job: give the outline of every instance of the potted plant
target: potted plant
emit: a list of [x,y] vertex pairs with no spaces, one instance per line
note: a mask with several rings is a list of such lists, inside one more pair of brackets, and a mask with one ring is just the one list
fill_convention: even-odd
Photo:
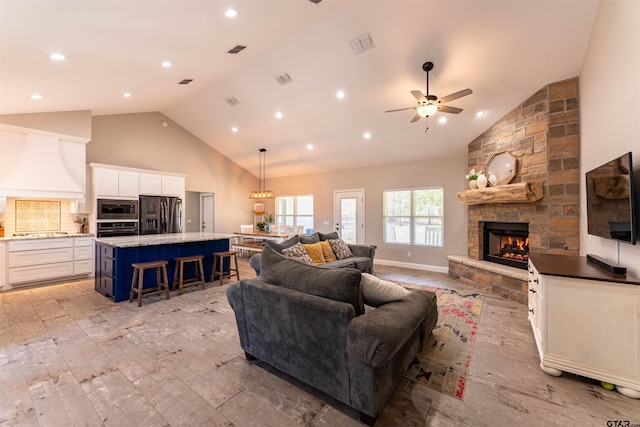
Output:
[[471,169],[467,175],[465,175],[465,178],[469,180],[468,184],[470,189],[478,188],[477,187],[477,180],[479,173],[474,170],[476,169]]
[[266,233],[270,233],[272,224],[275,222],[275,218],[273,214],[269,213],[265,213],[263,219],[264,226],[264,230]]

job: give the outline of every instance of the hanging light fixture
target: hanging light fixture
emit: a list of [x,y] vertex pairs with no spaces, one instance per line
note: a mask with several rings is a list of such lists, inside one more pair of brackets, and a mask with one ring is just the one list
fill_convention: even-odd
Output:
[[265,172],[266,168],[265,161],[265,154],[267,150],[264,148],[259,149],[260,155],[260,177],[259,175],[260,183],[260,189],[256,191],[252,191],[249,197],[251,199],[274,199],[275,197],[274,192],[270,190],[265,190]]

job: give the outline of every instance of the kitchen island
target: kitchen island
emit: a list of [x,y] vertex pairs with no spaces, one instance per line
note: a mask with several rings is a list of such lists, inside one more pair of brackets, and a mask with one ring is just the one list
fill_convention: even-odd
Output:
[[[133,273],[132,263],[160,260],[168,261],[167,271],[171,285],[175,267],[174,258],[196,255],[204,255],[204,265],[205,281],[211,277],[213,253],[229,250],[229,239],[235,236],[230,234],[199,232],[189,233],[96,238],[95,279],[95,287],[96,291],[107,297],[113,298],[114,302],[128,300],[130,292]],[[145,282],[151,286],[155,281],[155,273],[150,270],[148,279],[145,273]],[[229,269],[227,264],[224,269]]]

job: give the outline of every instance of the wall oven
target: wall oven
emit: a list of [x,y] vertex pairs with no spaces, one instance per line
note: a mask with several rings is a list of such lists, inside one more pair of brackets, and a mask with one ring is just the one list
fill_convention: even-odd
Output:
[[97,219],[100,220],[138,220],[138,200],[127,200],[105,199],[97,199]]
[[103,237],[116,237],[138,235],[138,221],[115,221],[113,222],[98,222],[96,229],[96,234],[98,238]]

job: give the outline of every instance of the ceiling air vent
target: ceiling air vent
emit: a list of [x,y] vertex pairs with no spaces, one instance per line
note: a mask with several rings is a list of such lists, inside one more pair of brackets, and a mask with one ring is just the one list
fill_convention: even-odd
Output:
[[293,80],[292,79],[290,75],[287,73],[285,72],[281,74],[273,77],[282,85],[289,83]]
[[183,80],[178,83],[178,84],[185,85],[186,85],[192,82],[194,80],[192,79],[183,79]]
[[228,53],[232,54],[236,54],[240,52],[246,48],[246,46],[238,45],[235,46],[235,47],[228,51]]
[[352,48],[355,54],[358,54],[363,52],[374,47],[373,41],[370,35],[366,33],[366,35],[360,37],[350,42]]
[[239,104],[239,102],[235,97],[231,96],[225,100],[230,106],[234,106],[238,104]]

